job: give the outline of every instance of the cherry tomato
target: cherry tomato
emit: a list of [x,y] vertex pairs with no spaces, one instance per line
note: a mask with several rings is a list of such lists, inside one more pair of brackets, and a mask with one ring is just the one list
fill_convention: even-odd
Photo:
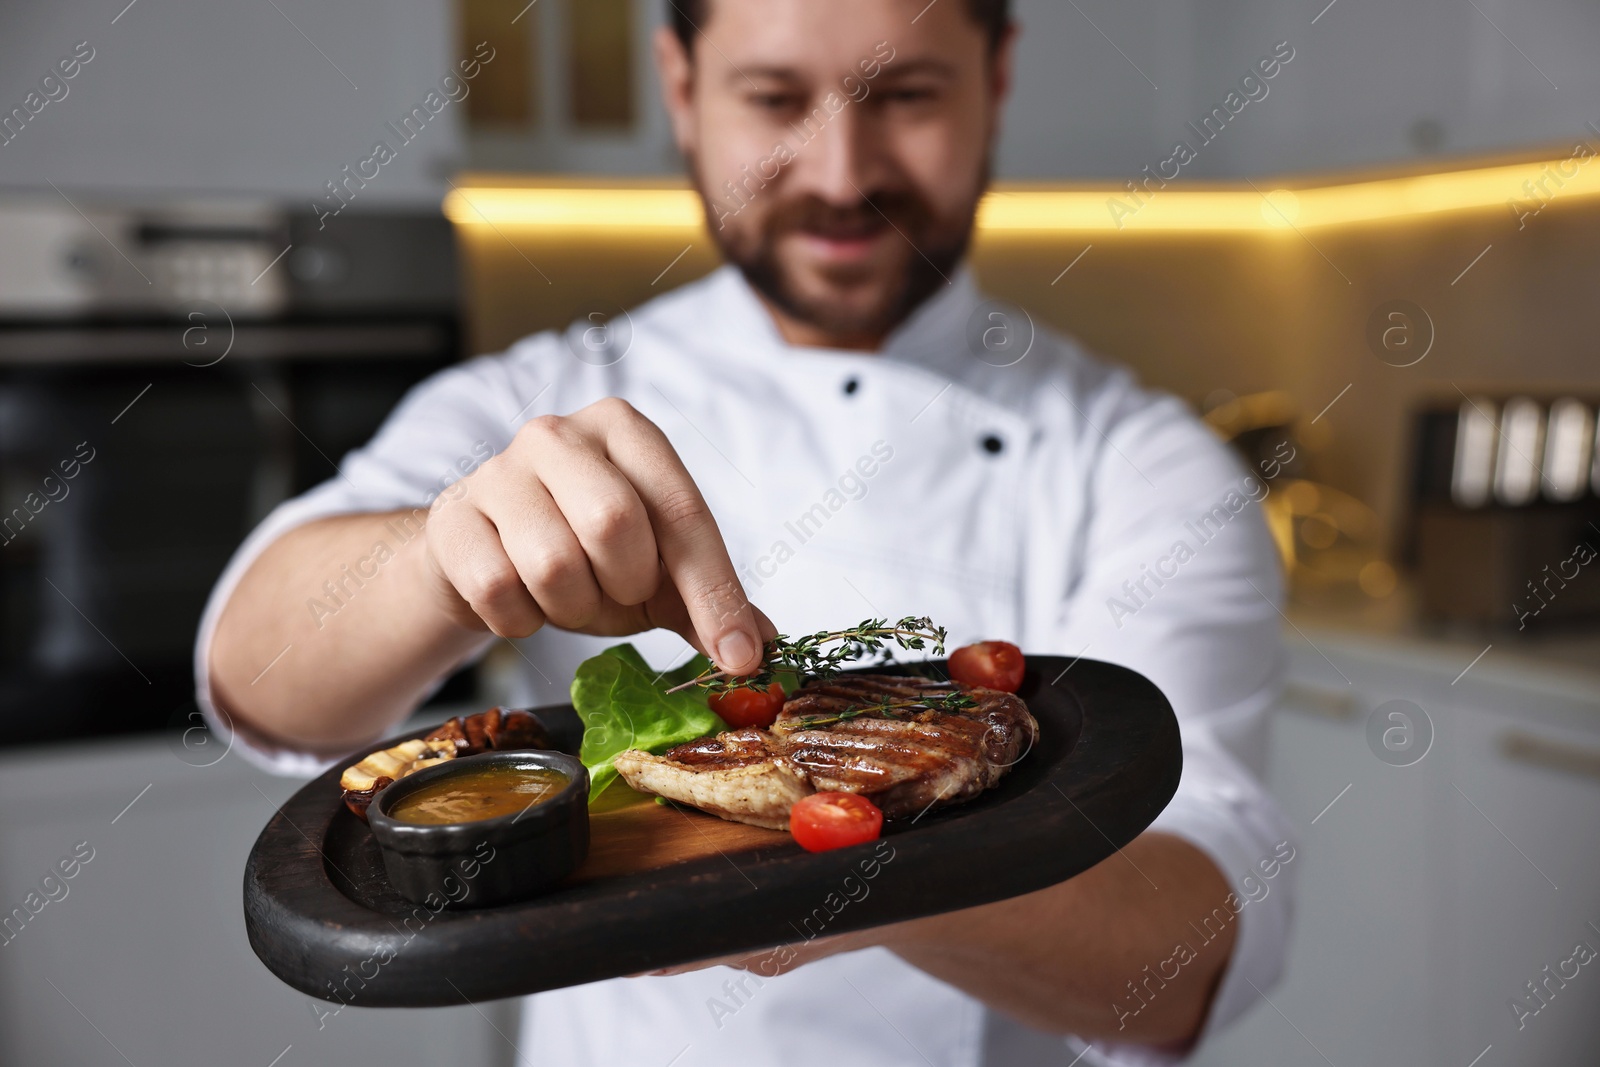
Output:
[[1002,641],[986,641],[958,648],[949,657],[948,668],[951,679],[966,685],[984,687],[1009,692],[1016,692],[1023,680],[1025,664],[1022,652],[1016,645]]
[[771,726],[782,708],[786,698],[782,686],[775,682],[766,690],[739,688],[709,695],[708,702],[710,709],[732,728],[755,727],[767,728]]
[[797,843],[810,852],[818,852],[866,842],[879,838],[884,818],[881,808],[865,797],[851,793],[834,791],[816,793],[799,800],[790,810],[790,830]]

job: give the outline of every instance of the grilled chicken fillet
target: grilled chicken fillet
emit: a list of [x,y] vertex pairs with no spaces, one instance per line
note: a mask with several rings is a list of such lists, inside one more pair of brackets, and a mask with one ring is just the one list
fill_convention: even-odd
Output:
[[[993,786],[1037,738],[1037,724],[1022,701],[1013,694],[922,679],[883,675],[857,675],[808,685],[789,699],[770,731],[746,727],[678,746],[659,756],[632,750],[616,758],[617,771],[632,787],[690,805],[728,819],[776,829],[787,828],[789,807],[813,791],[846,791],[870,797],[892,819],[971,799]],[[969,708],[946,710],[921,704],[962,689],[975,703]],[[897,706],[891,718],[874,710],[885,703]]]
[[789,807],[813,791],[804,771],[771,747],[772,735],[757,728],[742,728],[679,745],[660,756],[632,749],[617,756],[614,763],[619,775],[638,791],[657,794],[733,821],[743,822],[771,829],[787,829]]

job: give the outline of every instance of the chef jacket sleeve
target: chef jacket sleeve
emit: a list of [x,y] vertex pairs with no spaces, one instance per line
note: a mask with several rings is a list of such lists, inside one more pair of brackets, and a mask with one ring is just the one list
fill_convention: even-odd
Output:
[[[1280,639],[1282,583],[1279,559],[1261,511],[1273,484],[1259,472],[1247,472],[1229,449],[1175,399],[1143,392],[1124,377],[1086,407],[1082,440],[1099,453],[1089,480],[1090,503],[1079,578],[1066,598],[1067,651],[1131,667],[1155,682],[1171,702],[1180,726],[1184,765],[1176,795],[1150,828],[1182,837],[1211,857],[1233,890],[1218,918],[1232,915],[1237,927],[1233,955],[1210,1007],[1203,1035],[1225,1025],[1261,999],[1281,974],[1290,923],[1294,870],[1294,831],[1256,776],[1264,759],[1268,717],[1280,691],[1285,658]],[[1180,1058],[1145,1047],[1112,1048],[1110,1063],[1165,1063]],[[1196,915],[1192,951],[1205,953],[1205,916]],[[1150,961],[1151,971],[1174,966],[1164,959]],[[1130,996],[1121,1007],[1136,1011],[1142,1002]]]
[[[209,596],[198,630],[194,661],[196,700],[210,728],[248,760],[271,771],[288,775],[312,775],[327,767],[329,760],[308,752],[280,747],[233,721],[214,701],[209,670],[210,650],[221,612],[249,567],[272,542],[298,526],[335,515],[427,507],[438,495],[449,493],[452,485],[511,442],[517,421],[535,397],[520,395],[530,387],[527,376],[514,373],[520,359],[534,353],[514,351],[509,358],[483,357],[440,372],[411,389],[369,443],[344,457],[333,477],[271,511],[235,552]],[[519,349],[553,343],[548,334],[520,344]],[[308,588],[307,596],[319,595],[316,589]]]

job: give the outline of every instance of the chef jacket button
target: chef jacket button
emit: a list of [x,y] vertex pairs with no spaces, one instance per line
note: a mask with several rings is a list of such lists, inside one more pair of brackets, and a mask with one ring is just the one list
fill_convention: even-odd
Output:
[[858,378],[852,377],[845,380],[842,387],[843,391],[846,395],[852,395],[857,392],[860,384]]
[[991,454],[998,454],[1002,452],[1004,447],[1004,442],[1000,437],[994,434],[988,434],[981,438],[980,444],[985,451]]

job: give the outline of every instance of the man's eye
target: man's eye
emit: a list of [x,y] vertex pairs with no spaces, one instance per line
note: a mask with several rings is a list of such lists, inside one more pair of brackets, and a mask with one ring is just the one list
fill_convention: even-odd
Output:
[[887,102],[906,104],[926,103],[936,99],[938,94],[933,88],[902,88],[900,89],[887,90],[882,93],[882,98]]
[[752,105],[762,110],[773,111],[781,111],[792,110],[798,106],[799,102],[797,97],[792,94],[768,93],[752,94],[749,98]]

